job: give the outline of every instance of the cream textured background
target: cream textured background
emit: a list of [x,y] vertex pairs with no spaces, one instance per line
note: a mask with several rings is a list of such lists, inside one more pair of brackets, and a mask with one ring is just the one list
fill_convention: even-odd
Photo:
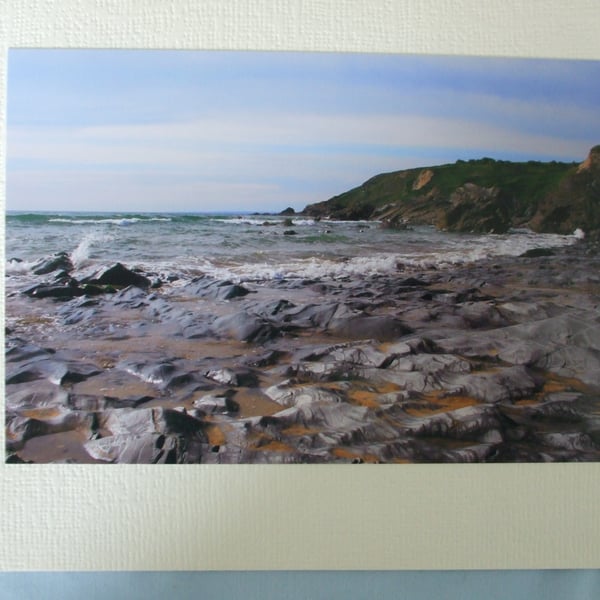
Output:
[[[589,465],[273,466],[25,466],[0,464],[0,570],[360,569],[553,568],[600,567],[600,464]],[[0,0],[0,199],[4,207],[6,56],[8,47],[93,47],[311,50],[531,56],[600,59],[600,6],[597,0],[309,0],[103,0]]]

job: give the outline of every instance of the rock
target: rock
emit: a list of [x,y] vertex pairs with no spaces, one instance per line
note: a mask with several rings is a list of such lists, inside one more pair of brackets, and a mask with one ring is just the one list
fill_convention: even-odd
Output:
[[66,252],[60,252],[48,259],[44,260],[33,267],[34,274],[39,275],[47,274],[58,270],[68,272],[72,271],[74,268],[69,256]]
[[539,436],[539,441],[543,444],[557,449],[580,452],[580,451],[587,452],[596,450],[597,448],[588,434],[580,432],[573,432],[569,433],[563,432],[558,433],[547,433]]
[[22,293],[34,298],[45,298],[50,297],[64,300],[85,295],[85,290],[81,287],[69,285],[53,285],[39,284],[27,289]]
[[218,369],[216,370],[210,370],[205,373],[205,377],[226,385],[238,386],[238,379],[236,374],[230,369]]
[[361,339],[376,339],[382,341],[388,341],[397,339],[412,332],[413,330],[397,318],[386,316],[364,315],[353,315],[349,317],[338,317],[337,313],[328,326],[328,330],[336,335],[356,340]]
[[554,256],[555,252],[550,248],[534,248],[526,251],[520,255],[520,257],[531,258],[543,257]]
[[202,451],[202,443],[195,440],[188,440],[179,436],[167,436],[155,433],[146,433],[137,435],[122,434],[91,440],[85,443],[84,448],[92,458],[106,462],[128,464],[160,464],[177,463],[200,462]]
[[271,366],[275,365],[284,358],[288,356],[288,352],[277,350],[273,350],[265,353],[256,357],[248,359],[246,364],[252,367],[256,367],[258,368]]
[[206,395],[199,399],[194,401],[194,407],[201,410],[204,414],[225,413],[234,413],[239,411],[239,405],[233,398],[233,394],[227,393],[223,395]]
[[145,363],[125,361],[117,363],[118,368],[139,378],[143,381],[151,384],[164,391],[177,389],[187,385],[192,384],[200,379],[194,372],[181,371],[181,365],[169,360]]
[[6,384],[16,384],[25,382],[29,382],[41,379],[45,379],[57,385],[82,381],[99,373],[100,369],[95,365],[78,362],[65,362],[58,360],[51,359],[47,360],[35,360],[30,362],[26,362],[16,367],[12,367],[8,372],[6,380]]
[[452,393],[458,393],[477,398],[486,403],[494,403],[518,400],[530,396],[541,388],[541,382],[535,379],[525,367],[518,366],[500,369],[494,372],[472,373],[468,375],[460,375],[454,378],[448,389]]
[[149,288],[151,284],[150,280],[144,276],[129,269],[120,263],[116,263],[115,265],[97,273],[90,278],[81,279],[82,283],[86,283],[102,285],[109,285],[122,288],[133,286],[144,289]]
[[297,213],[296,212],[292,207],[287,207],[286,209],[282,210],[279,214],[279,215],[284,216],[293,216]]
[[501,433],[502,425],[498,410],[493,406],[485,404],[478,406],[470,406],[447,412],[413,420],[405,426],[406,433],[416,436],[439,437],[467,440],[475,440],[501,442],[503,438]]
[[219,281],[206,276],[194,279],[186,286],[186,290],[190,293],[201,297],[222,300],[229,300],[245,296],[250,293],[250,290],[243,286],[229,281]]
[[341,401],[342,397],[340,393],[320,387],[306,386],[294,387],[290,381],[285,381],[280,384],[270,387],[265,390],[265,394],[279,404],[286,407],[307,404],[337,403]]
[[148,305],[149,298],[147,292],[135,286],[128,286],[115,293],[112,298],[112,302],[116,305],[123,305],[132,308],[139,308]]
[[178,434],[185,435],[200,434],[204,424],[199,420],[181,411],[159,407],[154,408],[139,408],[135,409],[125,408],[107,411],[98,417],[98,427],[114,435],[171,434]]
[[232,386],[255,387],[258,385],[258,377],[253,371],[243,368],[236,368],[234,369],[226,368],[220,369],[212,369],[205,373],[205,377],[207,378],[223,384]]
[[92,428],[94,424],[94,415],[85,413],[73,412],[67,409],[56,408],[49,412],[35,417],[9,415],[6,421],[6,435],[7,447],[11,452],[21,449],[27,440],[36,437],[77,430],[84,430],[90,438]]
[[203,450],[208,442],[200,420],[187,414],[183,411],[163,408],[134,409],[123,408],[108,411],[98,417],[99,430],[112,434],[85,443],[85,450],[95,459],[109,462],[128,463],[163,463],[200,462]]
[[261,344],[273,339],[279,335],[279,330],[269,322],[255,315],[248,314],[245,312],[240,312],[232,315],[228,315],[215,319],[209,328],[218,336],[223,336],[232,338],[241,341],[251,342]]
[[64,389],[54,384],[49,385],[49,382],[44,378],[35,380],[9,384],[9,387],[5,388],[5,407],[7,412],[19,412],[24,410],[37,409],[45,409],[51,407],[56,407],[67,406],[69,399],[69,393]]

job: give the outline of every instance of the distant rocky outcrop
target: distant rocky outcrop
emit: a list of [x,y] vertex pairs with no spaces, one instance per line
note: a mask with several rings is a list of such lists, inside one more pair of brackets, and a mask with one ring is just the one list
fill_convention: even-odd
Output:
[[540,205],[531,220],[530,225],[535,231],[548,232],[568,233],[578,228],[588,231],[600,230],[600,145],[592,148],[586,159],[575,169],[570,170],[555,189],[551,191]]
[[515,162],[485,158],[467,161],[459,160],[453,164],[411,169],[377,175],[356,188],[325,201],[307,206],[302,213],[315,218],[331,218],[351,220],[379,220],[384,226],[402,228],[410,224],[429,224],[445,230],[460,232],[502,233],[513,227],[528,227],[538,232],[572,233],[577,227],[587,232],[600,229],[600,145],[592,148],[587,158],[580,164],[575,163],[527,161]]

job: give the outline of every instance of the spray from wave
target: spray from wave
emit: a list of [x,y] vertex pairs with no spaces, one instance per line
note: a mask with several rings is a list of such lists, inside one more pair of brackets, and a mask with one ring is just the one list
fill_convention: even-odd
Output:
[[71,261],[76,268],[84,267],[90,265],[90,256],[92,247],[98,243],[111,241],[114,237],[101,232],[92,232],[85,235],[74,250],[70,254]]

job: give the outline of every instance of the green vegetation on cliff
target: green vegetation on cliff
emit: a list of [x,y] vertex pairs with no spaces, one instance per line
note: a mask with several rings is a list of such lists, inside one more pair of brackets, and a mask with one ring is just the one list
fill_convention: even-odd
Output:
[[376,219],[391,227],[401,227],[408,223],[423,223],[454,231],[503,232],[512,227],[527,226],[537,231],[551,231],[569,233],[578,227],[587,230],[600,228],[600,146],[595,146],[584,163],[538,162],[512,162],[486,158],[466,161],[460,160],[453,164],[405,170],[377,175],[358,187],[320,203],[307,206],[303,212],[309,216],[348,219]]

